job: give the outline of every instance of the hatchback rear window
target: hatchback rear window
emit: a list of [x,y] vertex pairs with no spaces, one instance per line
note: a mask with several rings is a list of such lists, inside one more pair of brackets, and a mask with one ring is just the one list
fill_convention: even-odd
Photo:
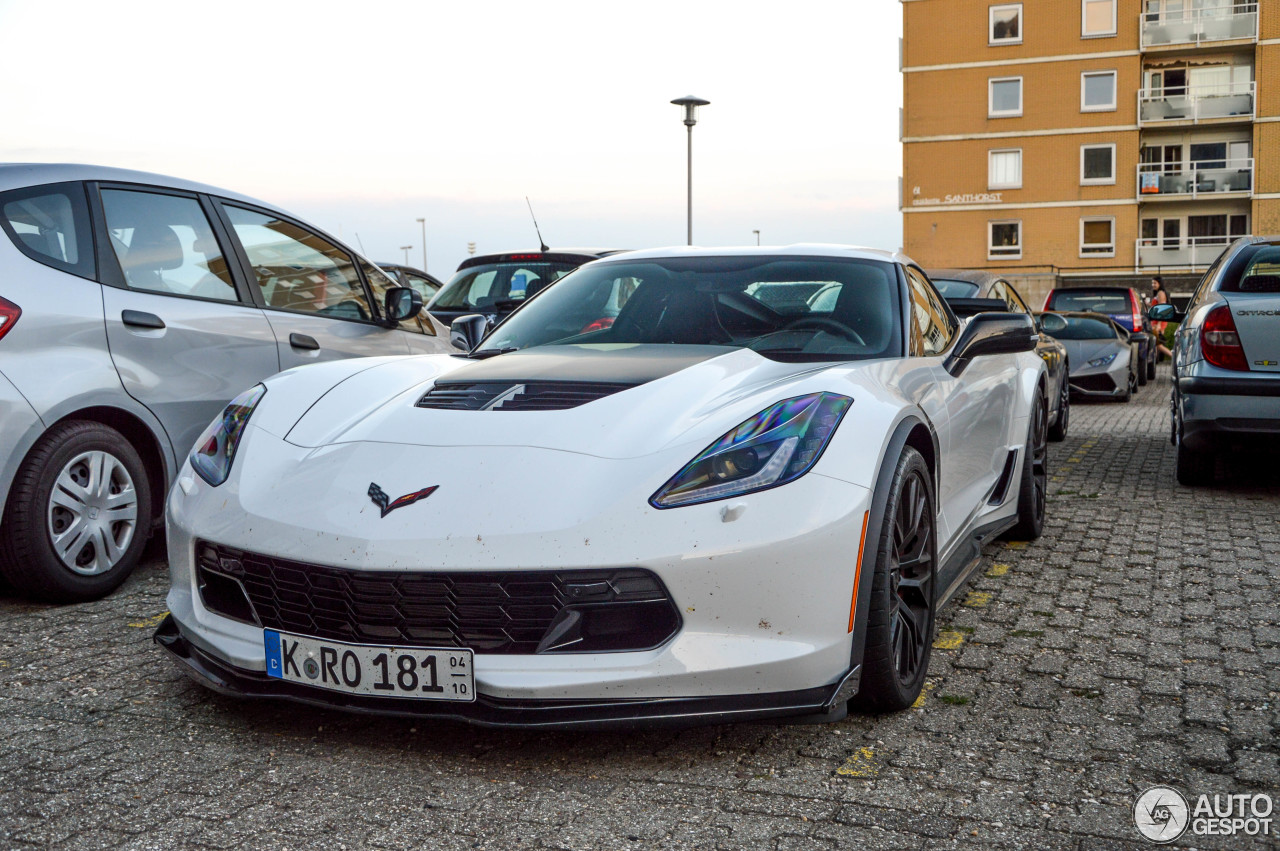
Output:
[[1263,244],[1242,252],[1241,260],[1235,261],[1225,276],[1221,290],[1226,292],[1261,293],[1280,293],[1280,245],[1269,245]]
[[1053,295],[1051,309],[1057,311],[1077,311],[1119,315],[1132,313],[1131,301],[1127,293],[1062,290],[1058,290]]
[[520,304],[532,288],[534,292],[577,268],[578,263],[566,262],[511,262],[479,265],[461,270],[440,292],[433,304],[432,308],[474,310],[509,310]]
[[95,273],[87,203],[82,183],[72,182],[31,187],[0,194],[0,220],[7,235],[24,254],[42,264],[92,280]]

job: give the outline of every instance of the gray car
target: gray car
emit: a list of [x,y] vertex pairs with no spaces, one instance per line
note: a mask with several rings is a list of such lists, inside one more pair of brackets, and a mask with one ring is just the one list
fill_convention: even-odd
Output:
[[1040,326],[1044,333],[1051,335],[1065,346],[1070,364],[1069,381],[1071,393],[1081,397],[1108,398],[1127,403],[1139,385],[1139,370],[1143,367],[1139,352],[1139,334],[1132,333],[1106,315],[1086,312],[1047,312],[1040,315]]
[[21,593],[55,602],[94,599],[116,588],[132,570],[162,508],[168,486],[198,437],[216,415],[236,416],[229,399],[282,369],[336,358],[449,351],[447,332],[425,313],[419,293],[400,286],[355,252],[308,224],[248,197],[179,179],[93,166],[0,164],[0,386],[0,574]]
[[1273,448],[1280,437],[1280,236],[1242,238],[1231,245],[1206,271],[1184,314],[1171,304],[1153,306],[1147,314],[1155,322],[1181,321],[1173,347],[1172,440],[1177,449],[1177,479],[1184,485],[1207,485],[1215,479],[1218,456],[1232,448]]

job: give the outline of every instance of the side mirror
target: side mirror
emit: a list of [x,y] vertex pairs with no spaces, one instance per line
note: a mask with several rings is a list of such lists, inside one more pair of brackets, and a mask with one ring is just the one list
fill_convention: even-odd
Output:
[[477,314],[470,314],[459,317],[451,323],[450,334],[450,341],[453,346],[463,351],[470,352],[481,342],[488,327],[488,323],[484,316]]
[[945,300],[957,318],[964,319],[985,312],[1003,312],[1007,310],[1007,304],[1003,299],[981,298],[946,298]]
[[1014,313],[980,313],[975,316],[963,327],[950,355],[946,359],[943,366],[953,375],[959,375],[972,358],[988,355],[1011,354],[1034,351],[1039,339],[1032,319],[1028,314]]
[[384,314],[389,324],[397,324],[402,321],[412,318],[420,312],[423,306],[422,295],[410,287],[398,286],[387,289],[384,300]]
[[1184,318],[1184,314],[1179,311],[1173,304],[1158,304],[1151,307],[1147,312],[1147,316],[1150,320],[1162,322],[1179,322]]

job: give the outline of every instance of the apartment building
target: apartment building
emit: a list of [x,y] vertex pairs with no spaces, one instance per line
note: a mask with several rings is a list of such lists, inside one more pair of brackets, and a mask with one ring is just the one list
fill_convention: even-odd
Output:
[[1050,286],[1100,280],[1133,283],[1161,273],[1167,280],[1193,281],[1234,237],[1255,233],[1280,233],[1280,0],[1023,0],[903,0],[902,72],[904,76],[902,209],[906,252],[924,265],[1002,270],[1021,278],[1030,298]]

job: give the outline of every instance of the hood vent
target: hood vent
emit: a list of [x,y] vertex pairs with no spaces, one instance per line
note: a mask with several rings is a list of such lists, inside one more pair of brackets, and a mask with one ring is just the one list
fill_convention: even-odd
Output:
[[630,388],[637,385],[625,383],[572,382],[516,382],[457,383],[439,382],[417,402],[417,407],[449,410],[542,411],[571,409]]

